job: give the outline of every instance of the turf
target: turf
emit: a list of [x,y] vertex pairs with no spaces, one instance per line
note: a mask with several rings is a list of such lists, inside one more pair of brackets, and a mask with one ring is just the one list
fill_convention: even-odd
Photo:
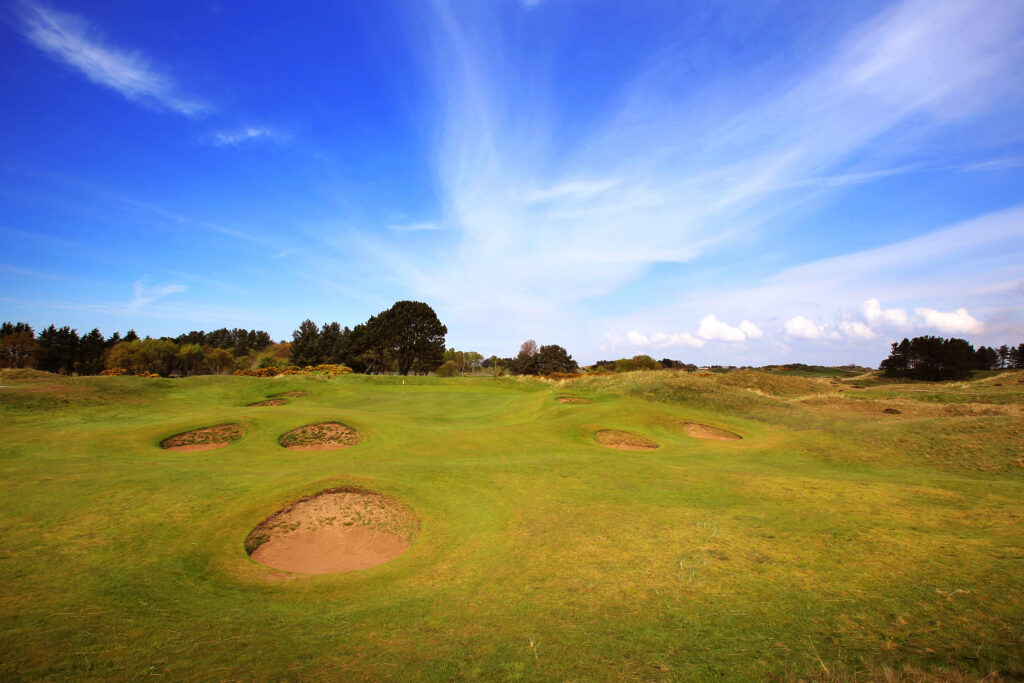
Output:
[[[0,374],[0,679],[25,679],[348,680],[875,680],[917,677],[929,680],[1000,680],[1024,668],[1024,428],[1024,373],[1004,373],[970,382],[922,385],[742,372],[713,376],[645,372],[556,382],[507,378],[407,378],[347,376],[334,379],[209,377],[169,380],[126,377],[63,378],[37,373]],[[421,528],[412,548],[391,563],[363,571],[319,576],[292,575],[257,564],[245,553],[245,537],[281,507],[325,488],[357,486],[399,499],[416,512]],[[289,429],[321,421],[340,421],[361,433],[362,443],[341,451],[289,451],[276,442]],[[172,434],[219,423],[238,423],[245,434],[227,448],[169,453],[158,445]],[[661,446],[650,452],[614,451],[593,441],[599,429],[619,429],[651,438]],[[686,436],[688,421],[742,434],[738,441],[709,441]],[[293,390],[307,393],[273,409],[248,405]],[[591,398],[590,405],[559,405],[557,395]],[[897,404],[900,416],[881,412]]]

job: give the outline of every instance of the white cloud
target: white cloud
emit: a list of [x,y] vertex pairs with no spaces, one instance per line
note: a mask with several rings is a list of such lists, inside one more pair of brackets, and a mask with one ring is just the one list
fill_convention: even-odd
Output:
[[138,309],[152,302],[170,295],[186,291],[187,287],[183,285],[174,284],[155,287],[147,287],[144,278],[135,282],[133,286],[134,290],[134,296],[129,308],[132,309]]
[[743,320],[738,327],[731,326],[724,322],[718,320],[715,315],[708,315],[700,321],[697,334],[704,339],[731,342],[740,342],[763,337],[763,333],[758,327],[748,320]]
[[839,337],[838,333],[831,329],[829,325],[817,325],[809,319],[801,315],[797,315],[785,321],[784,327],[786,334],[792,337],[815,340],[824,339],[836,339]]
[[871,339],[878,335],[869,327],[860,321],[840,321],[838,325],[842,334],[848,337],[863,339]]
[[947,334],[979,334],[984,332],[984,324],[971,316],[965,307],[952,312],[943,312],[933,309],[921,307],[915,309],[915,313],[923,319],[923,325]]
[[864,302],[861,307],[861,312],[865,320],[871,325],[878,325],[898,327],[906,327],[909,321],[905,309],[900,308],[896,309],[883,309],[879,300],[873,298]]
[[217,131],[211,134],[212,143],[216,146],[228,146],[261,139],[276,138],[277,134],[271,128],[246,126],[232,131]]
[[753,340],[762,338],[764,335],[763,331],[751,322],[747,320],[745,320],[740,323],[739,328],[746,335],[747,339]]
[[[443,2],[435,5],[426,27],[416,24],[424,71],[437,80],[436,173],[443,223],[452,234],[441,259],[403,250],[392,235],[370,251],[381,256],[381,267],[401,275],[415,295],[443,305],[451,316],[480,327],[528,319],[535,335],[542,324],[557,330],[578,302],[597,300],[642,277],[657,263],[685,263],[746,237],[766,220],[841,187],[917,169],[908,164],[940,122],[967,117],[961,103],[970,100],[978,110],[1005,105],[998,88],[1013,87],[1020,56],[1014,47],[1024,26],[1024,16],[1007,5],[938,4],[925,0],[909,0],[884,11],[823,48],[802,72],[736,79],[700,93],[684,87],[673,50],[654,60],[593,120],[600,122],[569,137],[560,133],[561,114],[533,94],[543,90],[545,72],[532,73],[527,90],[506,48],[506,26],[480,6],[457,12]],[[913,131],[904,146],[885,159],[888,171],[850,166],[878,137],[904,125]],[[757,339],[759,330],[720,323],[709,338],[737,341]],[[805,301],[812,287],[791,298],[773,300]],[[846,273],[827,272],[841,284]]]
[[568,197],[587,198],[605,191],[621,183],[622,178],[599,181],[567,181],[548,188],[533,190],[525,194],[526,201],[533,203]]
[[87,20],[80,16],[47,7],[39,3],[27,2],[23,5],[22,20],[22,31],[26,38],[52,58],[78,71],[92,82],[115,90],[131,101],[174,111],[193,118],[207,110],[207,105],[181,94],[173,78],[155,69],[144,56],[136,52],[129,52],[106,44]]

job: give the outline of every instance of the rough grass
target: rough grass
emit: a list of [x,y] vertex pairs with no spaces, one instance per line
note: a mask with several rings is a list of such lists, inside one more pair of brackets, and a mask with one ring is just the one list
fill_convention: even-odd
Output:
[[[123,680],[157,676],[170,680],[568,680],[997,681],[1024,670],[1024,466],[1016,462],[1024,436],[1017,414],[882,414],[862,405],[1017,407],[1024,405],[1024,372],[936,386],[857,379],[862,391],[825,380],[753,373],[696,377],[678,373],[630,373],[556,383],[507,378],[402,378],[350,376],[335,379],[212,377],[184,379],[17,377],[0,390],[0,674],[4,680]],[[391,563],[363,571],[286,579],[246,555],[246,536],[270,513],[306,496],[337,487],[362,487],[405,502],[422,524],[411,549]],[[340,414],[369,438],[358,448],[296,455],[276,445],[278,436],[296,425],[330,421]],[[191,454],[187,460],[158,448],[159,439],[195,424],[238,423],[247,436],[228,449]],[[592,439],[601,426],[649,435],[661,445],[655,452],[610,454]],[[693,421],[742,433],[738,441],[693,440],[682,428]],[[272,410],[244,405],[292,390],[308,395]],[[584,410],[558,405],[554,398],[567,392],[594,401]]]

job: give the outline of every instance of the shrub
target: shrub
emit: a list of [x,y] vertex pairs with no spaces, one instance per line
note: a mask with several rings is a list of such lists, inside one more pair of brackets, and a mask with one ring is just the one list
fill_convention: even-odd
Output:
[[452,377],[458,374],[458,366],[456,362],[449,360],[444,363],[435,370],[435,375],[442,377]]

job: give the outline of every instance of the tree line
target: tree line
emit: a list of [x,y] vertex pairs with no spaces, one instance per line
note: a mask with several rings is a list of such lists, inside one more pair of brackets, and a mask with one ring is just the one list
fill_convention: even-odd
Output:
[[89,375],[112,369],[119,369],[138,374],[183,375],[225,372],[250,365],[256,355],[273,343],[266,331],[222,328],[211,332],[193,331],[174,338],[166,337],[141,339],[133,329],[122,335],[117,331],[107,338],[96,328],[84,334],[68,326],[51,325],[36,334],[30,324],[5,322],[0,327],[0,366],[11,368],[33,368],[54,373]]
[[5,322],[0,328],[0,367],[31,368],[64,374],[154,374],[162,376],[185,376],[199,374],[217,374],[274,367],[282,369],[330,364],[346,365],[355,371],[370,373],[395,372],[402,374],[431,372],[444,362],[446,328],[429,305],[421,302],[401,301],[351,329],[334,322],[318,327],[308,319],[293,333],[292,342],[274,343],[267,331],[223,328],[211,332],[193,331],[173,337],[141,338],[131,330],[123,336],[116,332],[107,339],[97,328],[83,335],[68,326],[58,328],[52,325],[36,334],[29,324]]
[[879,367],[887,377],[916,379],[933,381],[963,379],[970,378],[974,371],[1008,368],[1024,368],[1024,342],[1014,347],[1003,345],[997,349],[982,346],[976,350],[967,340],[956,338],[943,338],[935,336],[923,336],[892,343],[890,355],[882,361]]

